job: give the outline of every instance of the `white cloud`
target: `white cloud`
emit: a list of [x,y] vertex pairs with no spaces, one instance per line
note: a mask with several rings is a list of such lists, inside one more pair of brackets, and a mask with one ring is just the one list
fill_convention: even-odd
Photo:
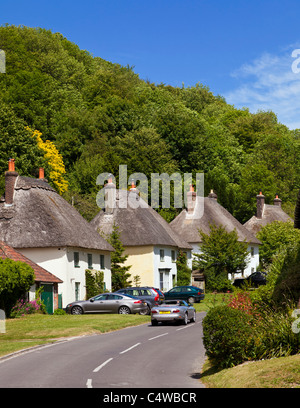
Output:
[[238,69],[234,71],[231,75],[239,84],[236,88],[224,94],[227,102],[234,105],[238,108],[247,107],[253,114],[259,110],[272,111],[277,115],[278,121],[286,125],[291,129],[300,128],[300,73],[293,72],[292,65],[300,68],[300,50],[298,55],[299,64],[294,56],[292,58],[292,51],[300,46],[296,46],[286,51],[286,50],[279,55],[273,55],[266,53],[252,62],[243,65]]

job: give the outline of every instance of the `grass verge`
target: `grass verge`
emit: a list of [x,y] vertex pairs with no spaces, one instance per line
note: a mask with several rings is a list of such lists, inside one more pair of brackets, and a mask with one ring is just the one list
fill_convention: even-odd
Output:
[[9,319],[6,320],[6,333],[0,334],[0,356],[4,355],[26,348],[42,344],[54,342],[63,337],[68,337],[99,333],[103,333],[145,323],[150,321],[150,316],[130,315],[107,314],[87,315],[54,315],[32,314],[21,318]]
[[208,388],[300,388],[300,354],[286,357],[275,358],[268,360],[255,361],[247,362],[231,368],[221,370],[217,370],[211,366],[209,360],[205,362],[200,379],[203,384]]

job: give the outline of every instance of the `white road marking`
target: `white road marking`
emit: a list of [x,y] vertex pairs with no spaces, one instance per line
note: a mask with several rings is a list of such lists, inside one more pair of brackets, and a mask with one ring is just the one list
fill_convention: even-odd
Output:
[[149,341],[155,339],[156,339],[163,336],[168,335],[168,333],[164,333],[162,334],[148,339]]
[[127,352],[131,350],[141,344],[142,343],[138,343],[129,348],[119,353],[120,354],[126,353]]
[[106,361],[94,369],[93,372],[97,372],[101,369],[112,360],[114,359],[112,358],[111,358],[107,360]]
[[93,388],[92,385],[92,379],[88,379],[86,383],[87,388]]
[[175,330],[178,331],[192,327],[194,326],[188,325],[181,328]]

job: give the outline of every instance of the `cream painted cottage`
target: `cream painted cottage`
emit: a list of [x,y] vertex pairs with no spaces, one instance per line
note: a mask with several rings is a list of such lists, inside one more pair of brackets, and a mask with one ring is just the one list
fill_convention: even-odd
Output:
[[191,266],[191,246],[175,232],[171,228],[169,224],[139,196],[138,190],[134,187],[129,191],[116,189],[117,188],[110,180],[105,187],[106,191],[106,195],[105,208],[98,213],[91,223],[95,230],[106,236],[111,233],[114,223],[119,227],[120,237],[122,243],[128,256],[126,265],[131,265],[129,272],[133,278],[136,274],[141,280],[141,286],[150,286],[157,287],[165,291],[171,289],[177,281],[177,274],[176,259],[179,249],[186,252],[189,265]]

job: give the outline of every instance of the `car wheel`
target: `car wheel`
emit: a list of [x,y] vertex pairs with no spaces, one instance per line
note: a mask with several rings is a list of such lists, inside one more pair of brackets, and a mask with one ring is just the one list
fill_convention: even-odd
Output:
[[189,314],[185,313],[184,320],[183,319],[183,324],[186,325],[188,324],[188,315]]
[[149,306],[146,307],[148,308],[144,310],[139,313],[141,315],[150,315],[151,311],[151,310]]
[[156,320],[151,320],[152,327],[153,326],[157,326],[158,325],[158,321]]
[[193,315],[193,316],[190,320],[191,322],[195,322],[196,320],[196,313],[194,310]]
[[193,304],[194,304],[195,300],[196,299],[192,296],[187,299],[188,303]]
[[118,311],[119,314],[129,314],[131,313],[130,309],[126,306],[121,306]]
[[83,309],[79,306],[74,306],[73,308],[72,306],[71,313],[71,314],[76,315],[84,314],[83,313]]

